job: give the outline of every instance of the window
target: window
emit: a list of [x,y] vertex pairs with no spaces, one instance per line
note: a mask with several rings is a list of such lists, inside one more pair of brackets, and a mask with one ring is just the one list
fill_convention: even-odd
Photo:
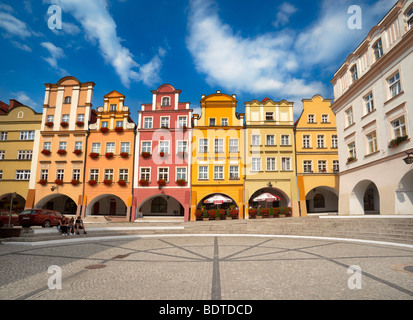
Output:
[[97,153],[100,154],[101,150],[101,143],[92,143],[92,151],[93,153]]
[[267,135],[266,138],[266,145],[273,146],[275,145],[275,136],[273,135]]
[[377,142],[376,131],[374,131],[366,135],[367,142],[368,148],[368,153],[372,153],[377,151],[378,150],[377,146]]
[[318,171],[319,173],[323,173],[327,172],[327,162],[324,160],[319,160],[318,163]]
[[140,171],[141,169],[140,178],[141,180],[145,180],[150,181],[150,177],[151,169],[149,168],[141,168]]
[[353,124],[354,122],[353,113],[353,109],[351,108],[346,111],[346,123],[347,121],[346,125],[347,127]]
[[224,140],[222,139],[215,139],[214,144],[214,152],[217,153],[223,153],[224,151]]
[[21,110],[18,114],[17,118],[20,119],[22,119],[24,116],[24,112],[22,111]]
[[164,152],[166,154],[170,153],[169,152],[169,141],[159,141],[159,152]]
[[333,160],[333,172],[338,173],[339,171],[339,161],[337,160]]
[[167,213],[167,202],[164,198],[160,197],[158,197],[154,199],[151,204],[151,213]]
[[406,15],[407,24],[408,26],[408,30],[411,30],[413,27],[413,7],[411,7],[408,11]]
[[288,146],[286,145],[290,145],[290,136],[288,135],[281,135],[281,145]]
[[271,158],[267,158],[267,165],[266,163],[267,167],[267,171],[275,171],[276,169],[276,158],[272,157]]
[[187,181],[187,168],[177,168],[176,176],[176,180],[183,180]]
[[170,106],[170,97],[163,97],[162,100],[162,105],[163,107],[168,106]]
[[252,135],[252,146],[259,146],[260,144],[260,135]]
[[208,166],[199,166],[198,175],[198,180],[208,180]]
[[108,128],[108,122],[107,121],[103,121],[101,124],[101,127],[104,128]]
[[224,126],[228,126],[228,118],[221,118],[221,125]]
[[356,154],[356,149],[355,142],[352,142],[347,145],[349,154],[349,157],[356,159],[357,155]]
[[322,123],[328,123],[329,122],[328,119],[328,115],[324,114],[322,116]]
[[309,114],[308,117],[308,123],[315,123],[315,116],[313,114]]
[[394,138],[396,138],[403,137],[407,135],[406,130],[405,120],[404,116],[402,117],[391,122],[391,123],[393,130],[393,134]]
[[128,169],[119,169],[119,180],[125,180],[123,181],[128,182],[128,176],[129,178]]
[[78,114],[77,117],[77,122],[84,122],[85,120],[85,115],[83,114]]
[[214,166],[214,180],[223,180],[224,178],[224,167],[222,166]]
[[106,145],[106,153],[115,153],[115,143],[113,142],[107,142]]
[[291,158],[287,157],[283,157],[282,160],[282,170],[285,171],[291,171]]
[[105,169],[104,174],[104,180],[113,180],[113,169]]
[[59,142],[59,150],[67,150],[67,143],[66,141],[63,141]]
[[238,139],[229,139],[229,153],[238,153],[239,151],[238,143]]
[[161,128],[169,128],[169,117],[161,117]]
[[117,105],[115,104],[111,104],[110,107],[110,111],[116,111],[117,109]]
[[43,147],[44,150],[49,150],[50,152],[51,148],[51,142],[44,142]]
[[178,141],[177,144],[177,152],[187,152],[188,150],[188,142],[186,141]]
[[66,104],[70,104],[71,102],[71,97],[70,96],[66,96],[64,99],[64,103]]
[[266,112],[266,121],[272,121],[274,120],[274,116],[273,112]]
[[376,61],[380,59],[382,57],[383,53],[382,40],[380,39],[374,44],[373,48]]
[[63,116],[62,114],[62,122],[64,122],[68,123],[69,121],[69,115],[68,114],[64,114]]
[[229,169],[229,179],[232,180],[238,180],[239,178],[239,166],[230,166]]
[[121,147],[120,152],[123,153],[129,153],[130,149],[130,143],[128,142],[121,142]]
[[123,121],[116,121],[116,127],[118,128],[119,127],[123,127]]
[[[33,151],[31,150],[19,150],[17,154],[17,159],[20,160],[31,160],[32,158]],[[1,160],[1,155],[0,157]],[[1,154],[1,150],[0,153]]]
[[62,180],[63,182],[64,176],[64,169],[57,169],[56,178],[58,180]]
[[80,169],[73,169],[72,178],[74,180],[80,180]]
[[398,73],[396,74],[388,80],[388,82],[390,93],[391,98],[396,96],[401,93],[401,87],[400,78],[400,74]]
[[[21,131],[20,134],[20,140],[34,140],[35,132],[36,131]],[[7,138],[7,134],[6,132],[6,136]],[[8,138],[4,139],[5,140]]]
[[5,152],[6,151],[2,150],[0,152],[0,160],[4,160],[5,156]]
[[91,169],[90,172],[90,180],[93,180],[98,181],[99,179],[99,169]]
[[261,158],[252,158],[252,162],[251,171],[252,171],[256,172],[261,171]]
[[48,115],[47,118],[46,122],[48,122],[53,123],[54,121],[54,116],[52,115]]
[[325,148],[325,139],[324,135],[317,135],[317,148]]
[[0,132],[0,141],[5,141],[7,140],[8,132]]
[[159,168],[158,179],[159,180],[164,180],[168,182],[169,180],[169,168]]
[[151,153],[152,151],[152,142],[142,142],[142,152],[146,152]]
[[83,142],[81,141],[75,141],[75,150],[82,150],[83,144]]
[[151,129],[153,126],[153,119],[150,117],[144,117],[144,129]]
[[16,170],[15,176],[15,180],[30,180],[30,170]]
[[354,81],[358,80],[358,74],[357,65],[354,65],[350,70],[352,82],[356,82]]
[[215,126],[216,124],[216,119],[214,118],[209,118],[209,126]]
[[48,178],[48,169],[42,169],[41,171],[40,178],[42,180],[46,180],[47,182]]
[[336,135],[332,135],[331,148],[337,149],[338,147],[338,136]]
[[199,142],[199,152],[202,153],[208,153],[208,139],[200,139]]
[[3,176],[3,170],[0,170],[0,180],[2,180]]
[[311,148],[311,143],[310,145],[311,140],[310,139],[310,135],[303,135],[303,148]]
[[373,94],[371,93],[364,97],[365,109],[365,113],[367,114],[373,111],[374,109]]
[[182,128],[186,126],[187,126],[187,118],[184,116],[179,116],[178,119],[178,128]]
[[313,172],[312,165],[312,161],[310,160],[304,160],[303,163],[304,173],[311,173]]

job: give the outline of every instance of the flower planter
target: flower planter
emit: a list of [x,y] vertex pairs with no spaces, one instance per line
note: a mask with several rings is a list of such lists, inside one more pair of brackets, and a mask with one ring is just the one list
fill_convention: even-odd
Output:
[[79,180],[73,179],[71,182],[72,186],[73,184],[74,186],[79,184]]
[[85,126],[84,125],[84,122],[80,121],[77,121],[76,124],[76,126],[81,127]]
[[160,152],[159,156],[160,154],[160,158],[161,156],[162,158],[167,156],[168,154],[164,152]]
[[95,180],[89,180],[88,183],[89,185],[93,186],[97,184],[97,181]]
[[224,218],[227,220],[232,220],[233,219],[230,215],[229,217],[227,216]]
[[97,153],[90,153],[89,156],[93,159],[95,159],[99,157],[99,154]]
[[107,133],[109,129],[107,127],[103,127],[99,129],[101,130],[100,131],[103,133]]
[[203,221],[209,221],[209,218],[203,218]]
[[124,131],[123,127],[116,127],[115,130],[117,133],[122,133]]
[[106,153],[105,156],[107,159],[112,159],[114,156],[114,154],[112,153]]
[[82,150],[77,149],[72,152],[76,155],[78,155],[82,154]]
[[43,179],[41,179],[38,183],[43,186],[47,184],[48,183],[47,180]]
[[149,185],[149,181],[144,179],[141,179],[139,182],[140,185],[143,186],[148,186]]
[[55,125],[54,124],[53,122],[46,122],[45,125],[46,126],[49,128],[51,128]]
[[187,181],[182,179],[180,179],[176,181],[176,184],[179,186],[185,186],[187,183]]
[[59,179],[57,179],[56,181],[55,179],[55,184],[59,186],[62,185],[63,185],[63,181]]
[[125,152],[121,152],[120,155],[122,158],[129,158],[129,153]]
[[399,137],[395,139],[391,140],[388,146],[388,148],[394,148],[398,146],[400,144],[408,139],[408,136],[401,136],[403,137]]
[[68,123],[66,122],[62,122],[60,123],[61,127],[65,128],[68,127]]
[[157,181],[158,185],[161,186],[165,186],[166,184],[166,180],[162,179],[161,179]]
[[118,183],[119,186],[126,186],[126,181],[122,180],[119,180]]
[[46,149],[45,149],[40,152],[44,155],[48,155],[47,156],[51,154],[51,151]]
[[262,215],[258,215],[257,214],[256,219],[262,219],[264,217]]
[[112,185],[112,180],[108,179],[105,179],[103,182],[104,184],[108,186]]
[[67,153],[67,151],[63,149],[61,149],[57,151],[57,154],[62,155],[66,155]]
[[151,157],[151,154],[148,152],[142,152],[141,155],[144,159],[147,159]]

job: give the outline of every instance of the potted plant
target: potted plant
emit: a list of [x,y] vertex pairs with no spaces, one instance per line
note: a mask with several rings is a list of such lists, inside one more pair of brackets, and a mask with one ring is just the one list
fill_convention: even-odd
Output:
[[149,152],[142,152],[141,155],[144,159],[147,159],[151,157],[151,153]]
[[106,127],[101,127],[100,130],[102,133],[107,133],[109,129]]
[[95,159],[99,157],[99,153],[98,153],[93,152],[88,155],[93,159]]
[[81,127],[85,126],[84,125],[84,122],[82,121],[77,121],[76,124],[76,126]]
[[268,215],[269,213],[269,218],[275,218],[275,211],[273,207],[269,208]]
[[218,209],[216,209],[215,212],[215,220],[221,220],[221,211]]
[[198,209],[197,209],[195,213],[195,216],[198,221],[201,217],[202,215],[202,210]]
[[258,207],[257,212],[256,218],[258,219],[262,219],[262,210],[263,209],[259,208]]
[[262,215],[264,218],[268,217],[269,210],[267,208],[263,208],[261,209]]
[[255,218],[257,213],[257,209],[255,208],[249,208],[249,217],[251,218]]
[[79,184],[79,180],[75,179],[74,178],[71,182],[72,186],[73,184],[74,186]]
[[140,185],[143,186],[148,186],[149,184],[149,180],[145,179],[141,179],[139,182]]
[[203,216],[203,221],[209,221],[209,212],[207,210],[203,210],[202,214]]
[[215,217],[215,210],[212,209],[207,211],[208,213],[209,220],[210,219],[214,219]]
[[59,185],[63,185],[63,181],[60,179],[56,179],[55,182],[55,184],[59,186]]
[[232,220],[231,212],[230,208],[227,208],[225,212],[226,220]]
[[184,179],[179,179],[176,181],[177,185],[181,186],[185,186],[187,183],[188,182]]
[[233,220],[234,219],[238,218],[238,209],[234,208],[231,208],[230,210],[230,214]]
[[157,182],[159,186],[165,186],[167,182],[165,181],[167,180],[161,179],[160,178]]
[[121,152],[120,155],[122,158],[128,158],[129,157],[129,153],[127,152]]
[[89,180],[88,183],[89,185],[93,186],[97,184],[97,181],[95,180]]
[[126,181],[122,179],[121,178],[118,182],[119,185],[122,186],[126,186]]
[[106,152],[108,153],[105,153],[105,157],[108,159],[112,159],[114,157],[114,153],[110,152]]
[[347,158],[347,163],[349,163],[355,161],[356,159],[357,158],[351,156]]
[[39,184],[43,186],[47,184],[49,182],[45,179],[41,179],[40,181],[39,179]]
[[115,130],[117,133],[120,133],[124,131],[123,127],[116,127]]
[[280,207],[279,216],[282,217],[286,217],[285,210],[286,212],[286,208],[284,207]]
[[82,150],[78,149],[76,149],[72,152],[76,155],[80,155],[82,152]]
[[57,152],[57,154],[62,155],[66,155],[67,153],[67,151],[63,149],[59,149]]
[[53,122],[46,122],[45,125],[50,128],[52,128],[54,124]]
[[47,149],[44,149],[40,152],[44,155],[50,155],[51,153],[51,151]]
[[163,157],[167,156],[167,153],[165,152],[160,152],[159,156],[160,154],[160,157],[164,158]]
[[112,185],[112,180],[110,179],[104,179],[103,183],[108,186]]
[[388,148],[393,148],[398,146],[399,144],[408,139],[408,136],[407,135],[405,136],[398,137],[390,141],[389,146],[388,144]]
[[60,123],[61,127],[66,128],[68,126],[68,122],[62,122]]

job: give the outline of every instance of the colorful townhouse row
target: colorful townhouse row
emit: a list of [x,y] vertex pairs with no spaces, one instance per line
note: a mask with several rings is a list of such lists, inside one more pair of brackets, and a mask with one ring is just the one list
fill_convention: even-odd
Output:
[[[54,84],[46,84],[43,114],[35,114],[30,108],[23,106],[8,106],[0,117],[0,121],[14,127],[1,126],[0,156],[3,166],[0,184],[4,210],[10,207],[10,190],[17,191],[13,209],[38,208],[56,210],[65,214],[81,214],[85,216],[106,216],[113,220],[134,221],[141,211],[144,215],[164,215],[183,216],[186,221],[196,220],[196,211],[202,208],[232,208],[240,219],[249,218],[249,209],[264,206],[292,208],[292,216],[306,216],[308,212],[338,211],[338,161],[335,117],[330,108],[331,101],[317,95],[303,102],[304,107],[300,119],[294,124],[293,103],[284,100],[279,102],[268,99],[245,102],[245,113],[238,113],[236,96],[218,92],[202,97],[200,102],[201,114],[194,114],[189,102],[180,102],[181,91],[168,84],[163,85],[152,92],[152,102],[141,106],[137,125],[131,120],[129,107],[125,106],[125,96],[114,90],[104,96],[103,106],[92,108],[94,82],[81,83],[75,77],[66,77]],[[267,193],[275,197],[273,202],[256,202],[255,198]],[[222,197],[222,202],[209,204],[208,200],[215,196]],[[31,155],[19,156],[25,149]],[[31,127],[22,122],[27,120],[33,122]],[[18,190],[15,181],[24,183]]]

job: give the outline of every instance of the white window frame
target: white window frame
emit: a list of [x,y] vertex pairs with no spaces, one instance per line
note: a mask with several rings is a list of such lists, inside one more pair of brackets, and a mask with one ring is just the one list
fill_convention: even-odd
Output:
[[281,135],[281,145],[283,146],[287,146],[291,145],[290,142],[290,135]]
[[313,161],[311,160],[303,160],[303,169],[304,173],[313,173]]
[[65,114],[63,115],[62,116],[62,122],[64,122],[69,123],[70,115],[69,114]]
[[[406,125],[405,116],[403,115],[394,120],[391,121],[392,134],[394,139],[399,138],[397,137],[402,137],[407,135],[407,130]],[[399,122],[398,124],[396,123]]]
[[356,145],[355,141],[351,141],[347,143],[347,145],[348,153],[349,157],[354,157],[352,158],[357,159],[357,156]]
[[73,149],[78,150],[83,150],[83,141],[75,141],[75,148]]
[[274,146],[276,145],[275,140],[275,135],[273,134],[268,134],[270,135],[266,135],[266,145],[269,146]]
[[151,181],[151,168],[149,167],[141,167],[140,170],[140,176],[139,174],[140,180],[144,180]]
[[147,152],[152,153],[152,141],[141,141],[141,151],[143,152]]
[[169,167],[158,167],[158,175],[157,173],[158,180],[164,179],[166,182],[169,182]]
[[[198,180],[209,180],[209,166],[200,165],[199,167],[198,165]],[[207,170],[203,170],[203,169],[207,168],[205,169]],[[202,171],[201,169],[202,168]]]
[[18,140],[24,140],[22,141],[30,140],[34,140],[35,136],[35,131],[21,131],[20,134],[20,139]]
[[229,153],[238,153],[239,151],[239,139],[229,139]]
[[124,180],[126,182],[130,181],[129,180],[129,169],[119,169],[119,180]]
[[216,118],[209,118],[209,122],[208,120],[209,126],[216,126],[217,125],[216,122]]
[[318,160],[318,172],[321,173],[326,173],[327,171],[327,161],[325,160]]
[[167,107],[171,106],[171,98],[169,96],[165,96],[161,98],[161,107]]
[[338,148],[338,135],[332,135],[331,138],[331,148],[336,149]]
[[184,140],[179,140],[177,141],[177,145],[176,147],[177,153],[188,152],[188,141]]
[[8,136],[8,132],[2,131],[4,132],[0,132],[0,141],[6,141]]
[[143,129],[152,129],[153,127],[153,117],[143,117]]
[[178,116],[177,124],[177,128],[182,128],[187,126],[187,116]]
[[114,169],[104,169],[104,180],[109,180],[114,181]]
[[116,143],[114,142],[106,142],[105,149],[105,153],[115,153],[116,151]]
[[221,126],[225,127],[229,125],[229,119],[227,118],[221,118]]
[[51,151],[51,142],[49,141],[47,141],[43,143],[43,148],[44,150],[48,150]]
[[397,71],[390,77],[389,77],[387,81],[388,85],[390,98],[392,98],[398,95],[402,92],[401,81],[400,73],[401,72]]
[[384,54],[383,49],[382,39],[380,38],[374,43],[373,48],[373,50],[375,58],[375,61],[378,61],[383,55]]
[[239,166],[237,165],[230,165],[229,168],[229,180],[238,180],[240,179],[239,170]]
[[325,135],[317,135],[317,148],[320,149],[324,149],[325,147]]
[[40,179],[42,180],[46,180],[47,182],[48,178],[49,170],[47,169],[42,169],[40,173]]
[[[31,150],[18,150],[17,155],[17,159],[20,160],[31,160],[33,155],[33,151]],[[0,151],[0,159],[2,159],[1,156],[1,152],[3,151]]]
[[67,150],[67,141],[60,141],[59,144],[59,150]]
[[252,146],[260,146],[260,135],[254,134],[253,134],[251,138],[251,142]]
[[377,151],[378,151],[378,147],[377,132],[376,130],[369,131],[371,132],[366,133],[367,150],[367,154],[371,154]]
[[225,151],[224,139],[219,138],[215,138],[217,139],[214,139],[214,153],[224,153]]
[[163,128],[170,128],[170,116],[161,116],[160,119],[160,127]]
[[29,180],[30,180],[30,174],[31,174],[30,170],[16,170],[15,173],[15,180],[21,181],[22,180],[26,181]]
[[90,179],[88,180],[92,180],[97,181],[99,180],[99,169],[90,169],[89,174]]
[[96,142],[92,143],[92,153],[96,153],[100,154],[101,152],[101,143],[99,142]]
[[313,114],[308,114],[307,121],[309,123],[316,123],[315,119],[315,115]]
[[311,135],[303,135],[302,137],[302,141],[303,147],[304,149],[308,149],[311,148]]
[[160,140],[159,143],[158,148],[159,153],[164,152],[165,154],[169,154],[170,152],[170,141],[168,140]]
[[277,158],[275,157],[267,157],[266,160],[266,171],[277,171]]
[[75,180],[80,180],[80,176],[81,170],[79,169],[73,169],[72,174],[72,179]]
[[282,171],[289,171],[293,170],[291,168],[291,157],[282,157],[281,160],[282,167]]
[[5,158],[5,151],[4,150],[0,150],[0,160],[4,160]]
[[365,108],[365,114],[368,114],[375,110],[374,105],[373,93],[371,92],[365,96],[364,97],[363,99]]
[[261,171],[261,158],[256,157],[252,157],[254,158],[251,158],[251,172],[257,172]]
[[329,118],[328,114],[322,114],[322,121],[320,122],[325,123],[329,123]]
[[199,153],[208,153],[209,151],[209,139],[207,139],[203,138],[199,139]]
[[64,174],[65,172],[64,171],[66,170],[62,169],[57,169],[56,172],[56,180],[60,180],[63,181],[64,179]]
[[214,165],[214,180],[224,180],[225,178],[225,170],[223,165]]
[[176,180],[183,180],[188,181],[187,172],[187,167],[176,167]]
[[130,142],[121,142],[120,151],[122,153],[129,153],[130,151]]
[[346,127],[348,127],[354,123],[354,117],[353,108],[351,107],[345,111],[346,119],[346,125],[347,123]]

